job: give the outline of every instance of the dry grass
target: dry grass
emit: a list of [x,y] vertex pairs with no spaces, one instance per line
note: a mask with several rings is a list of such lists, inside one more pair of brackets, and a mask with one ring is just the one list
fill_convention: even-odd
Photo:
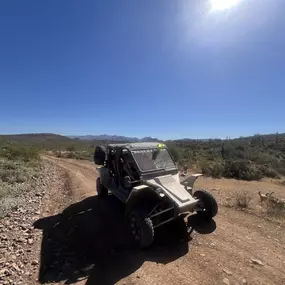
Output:
[[253,194],[245,190],[241,190],[233,193],[232,200],[232,206],[236,207],[237,208],[244,209],[249,208],[250,205],[253,199]]
[[269,200],[263,204],[263,206],[265,210],[266,215],[270,216],[279,217],[284,217],[285,215],[285,203],[275,203]]
[[19,201],[19,196],[24,192],[29,190],[29,183],[28,183],[31,178],[37,178],[40,173],[40,165],[38,161],[29,161],[17,160],[15,161],[4,158],[0,158],[0,218],[6,213],[17,205]]

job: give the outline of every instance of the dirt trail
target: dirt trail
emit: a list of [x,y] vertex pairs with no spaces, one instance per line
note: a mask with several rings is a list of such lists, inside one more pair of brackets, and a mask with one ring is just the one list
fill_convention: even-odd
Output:
[[[187,242],[183,227],[179,224],[172,224],[159,228],[153,248],[146,251],[139,251],[134,248],[123,215],[123,207],[114,197],[110,196],[102,200],[95,196],[95,182],[97,174],[95,165],[88,161],[69,160],[47,156],[43,158],[52,162],[66,170],[69,189],[63,201],[60,189],[51,189],[53,200],[44,204],[45,209],[51,206],[53,214],[58,209],[58,214],[44,218],[41,224],[43,235],[40,279],[41,283],[101,285],[108,284],[193,284],[275,284],[280,285],[285,283],[285,233],[284,228],[259,217],[224,207],[220,207],[220,211],[215,220],[208,224],[201,225],[196,216],[192,216],[193,229],[192,238]],[[261,261],[262,265],[253,263],[252,258]]]

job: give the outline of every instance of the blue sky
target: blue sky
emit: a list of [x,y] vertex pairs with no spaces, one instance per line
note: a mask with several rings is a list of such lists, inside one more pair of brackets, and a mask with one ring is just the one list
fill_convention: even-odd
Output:
[[115,0],[103,1],[44,0],[28,1],[2,0],[0,4],[0,133],[48,132],[79,135],[104,133],[142,137],[151,135],[163,139],[185,137],[198,138],[243,136],[261,133],[285,132],[285,0],[228,0],[228,8],[223,0],[201,0],[181,1],[163,0],[119,1]]

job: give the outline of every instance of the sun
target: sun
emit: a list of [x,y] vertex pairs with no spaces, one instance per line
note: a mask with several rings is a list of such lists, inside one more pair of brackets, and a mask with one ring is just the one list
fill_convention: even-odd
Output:
[[211,6],[213,11],[220,11],[224,10],[229,9],[238,4],[241,0],[211,0]]

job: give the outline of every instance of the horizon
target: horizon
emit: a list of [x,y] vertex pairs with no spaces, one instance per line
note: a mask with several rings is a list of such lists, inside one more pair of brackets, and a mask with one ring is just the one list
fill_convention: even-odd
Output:
[[117,134],[95,134],[75,135],[70,135],[51,132],[52,133],[39,132],[35,133],[31,132],[32,133],[12,133],[8,134],[6,133],[4,134],[0,133],[0,136],[8,136],[29,135],[56,135],[74,139],[77,138],[93,136],[94,137],[102,136],[106,136],[113,137],[111,136],[139,139],[150,138],[164,141],[171,140],[223,140],[229,140],[234,139],[247,138],[257,136],[265,136],[276,135],[276,134],[280,135],[284,135],[285,133],[285,132],[264,133],[255,133],[250,135],[244,136],[233,137],[227,136],[223,138],[219,137],[211,137],[199,138],[189,137],[171,138],[167,138],[163,139],[158,137],[147,136],[141,137],[132,136],[128,136]]
[[0,2],[0,31],[2,42],[0,46],[0,94],[1,98],[0,113],[0,133],[50,133],[82,135],[89,134],[115,133],[129,137],[157,137],[161,139],[193,138],[200,139],[248,136],[258,133],[267,133],[285,132],[284,92],[285,84],[282,76],[285,72],[284,56],[285,42],[282,31],[285,27],[285,1],[279,0],[272,1],[242,0],[227,1],[217,0],[199,0],[174,2],[170,0],[150,2],[146,1],[104,2],[66,0],[56,1],[17,0]]

